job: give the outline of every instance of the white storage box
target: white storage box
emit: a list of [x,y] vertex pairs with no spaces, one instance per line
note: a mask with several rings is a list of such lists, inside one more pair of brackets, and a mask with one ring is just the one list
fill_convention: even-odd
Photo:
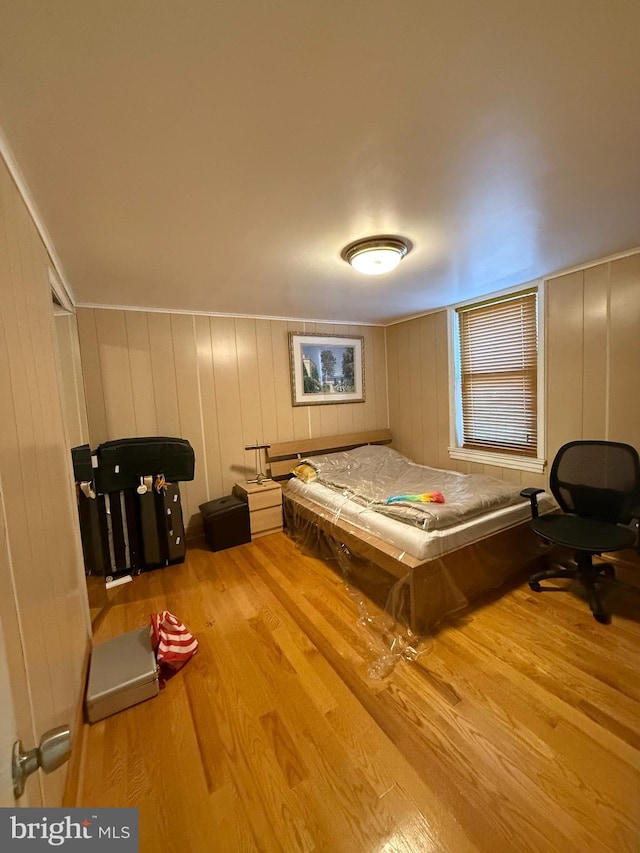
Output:
[[94,647],[91,659],[85,705],[89,722],[93,723],[138,703],[158,695],[159,691],[158,672],[155,655],[151,645],[149,625],[134,630]]

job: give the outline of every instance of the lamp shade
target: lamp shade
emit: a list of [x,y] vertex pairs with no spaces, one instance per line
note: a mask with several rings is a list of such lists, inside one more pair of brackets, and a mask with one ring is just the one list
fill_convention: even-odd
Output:
[[408,253],[410,246],[407,241],[396,237],[373,237],[351,243],[343,249],[341,256],[346,261],[357,271],[367,275],[379,275],[390,271],[396,268],[404,256]]

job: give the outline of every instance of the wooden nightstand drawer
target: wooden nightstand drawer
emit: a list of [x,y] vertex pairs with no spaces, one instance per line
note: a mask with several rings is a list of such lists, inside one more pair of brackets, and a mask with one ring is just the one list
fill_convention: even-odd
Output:
[[281,506],[282,500],[282,494],[280,486],[271,481],[262,484],[244,483],[237,483],[234,488],[235,494],[248,502],[250,512],[261,510],[270,507],[274,507]]
[[235,484],[233,491],[236,496],[247,502],[249,510],[250,526],[252,539],[282,530],[283,526],[282,505],[282,491],[280,485],[272,480],[261,483],[254,483],[240,482]]
[[253,538],[282,529],[283,523],[281,504],[277,506],[256,510],[250,513],[250,522],[252,539]]
[[281,506],[282,502],[282,494],[280,488],[249,494],[248,499],[250,512],[259,511],[268,508]]

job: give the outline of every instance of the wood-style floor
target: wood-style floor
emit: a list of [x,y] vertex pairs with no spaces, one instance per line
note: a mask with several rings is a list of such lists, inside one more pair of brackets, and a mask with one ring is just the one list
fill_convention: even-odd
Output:
[[372,659],[366,629],[358,624],[358,607],[336,574],[321,562],[302,556],[283,533],[217,554],[193,549],[184,565],[143,575],[112,592],[114,602],[95,635],[98,642],[146,623],[151,612],[168,608],[182,619],[200,640],[200,651],[156,698],[87,728],[77,805],[139,807],[142,851],[266,851],[343,853],[403,853],[484,851],[488,853],[632,851],[640,850],[640,601],[625,604],[626,616],[615,614],[610,627],[594,622],[585,603],[571,593],[532,594],[525,583],[502,591],[433,638],[418,661],[401,661],[385,679],[367,676]]

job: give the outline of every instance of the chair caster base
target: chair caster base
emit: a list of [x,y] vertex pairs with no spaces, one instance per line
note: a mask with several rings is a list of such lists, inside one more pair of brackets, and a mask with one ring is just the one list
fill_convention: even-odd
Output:
[[600,612],[593,612],[593,617],[594,615],[595,620],[601,624],[607,625],[611,623],[611,618],[608,614]]
[[539,582],[537,581],[529,581],[529,586],[532,591],[538,592],[542,592],[542,588]]

